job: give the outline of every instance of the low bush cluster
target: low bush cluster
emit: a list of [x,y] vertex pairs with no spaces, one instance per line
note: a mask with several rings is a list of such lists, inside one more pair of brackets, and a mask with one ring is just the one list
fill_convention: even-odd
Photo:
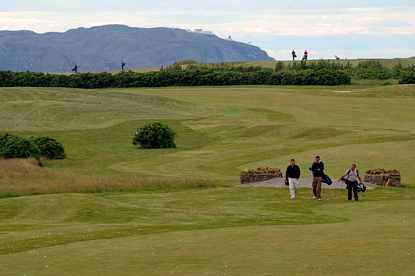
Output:
[[281,74],[281,85],[334,85],[349,84],[351,83],[351,79],[349,75],[343,71],[338,70],[320,69],[316,70],[310,69],[294,71],[289,71]]
[[52,138],[48,137],[35,137],[31,138],[32,142],[38,147],[40,152],[40,156],[49,159],[63,159],[67,156],[65,156],[65,152],[63,144]]
[[32,137],[26,138],[8,134],[6,134],[0,137],[0,158],[33,158],[38,159],[42,157],[48,159],[64,159],[65,155],[64,146],[59,142],[52,138],[48,137]]
[[414,66],[409,69],[405,70],[404,70],[400,79],[400,83],[403,84],[415,84],[415,66]]
[[353,67],[353,76],[359,79],[377,79],[384,80],[393,78],[395,74],[394,70],[392,69],[387,68],[380,63],[379,61],[369,60],[368,61],[364,61],[360,62],[359,63],[354,69]]
[[133,145],[139,145],[143,148],[148,149],[175,148],[176,148],[175,139],[176,134],[168,125],[158,122],[148,124],[141,128],[137,129],[133,139]]
[[22,137],[6,134],[0,138],[0,157],[5,158],[34,158],[38,159],[41,156],[39,148],[36,145],[31,139],[27,139]]
[[400,84],[415,84],[415,72],[406,72],[408,73],[404,73],[400,80]]

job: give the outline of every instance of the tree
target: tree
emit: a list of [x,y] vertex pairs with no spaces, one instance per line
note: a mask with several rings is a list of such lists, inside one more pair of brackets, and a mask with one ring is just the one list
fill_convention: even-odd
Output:
[[65,157],[65,152],[63,144],[52,138],[48,137],[32,137],[31,139],[34,144],[39,148],[41,156],[48,159],[64,159]]
[[158,122],[148,124],[141,128],[137,129],[133,139],[133,145],[141,145],[142,148],[149,149],[172,148],[176,148],[175,140],[176,134],[168,125]]

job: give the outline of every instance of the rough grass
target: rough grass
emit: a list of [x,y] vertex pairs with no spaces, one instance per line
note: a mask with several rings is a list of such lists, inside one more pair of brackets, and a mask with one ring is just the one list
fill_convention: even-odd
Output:
[[0,159],[0,197],[10,197],[34,194],[32,195],[62,193],[91,193],[149,191],[155,190],[162,191],[169,191],[199,188],[211,188],[219,185],[210,180],[196,177],[177,178],[173,177],[128,175],[111,176],[85,175],[80,175],[76,173],[55,171],[49,168],[40,167],[37,160],[11,159]]
[[[32,161],[0,159],[0,275],[267,275],[411,275],[415,273],[414,259],[415,195],[415,110],[415,86],[380,85],[369,82],[345,87],[225,87],[103,90],[39,89],[0,89],[0,131],[23,135],[49,135],[65,143],[67,160],[48,161],[42,169]],[[309,190],[301,190],[299,200],[290,202],[286,190],[238,187],[238,176],[241,169],[260,166],[285,167],[290,158],[295,157],[305,172],[315,154],[320,154],[326,162],[330,176],[340,176],[351,163],[357,161],[361,170],[380,167],[401,170],[406,189],[378,189],[361,195],[362,203],[345,202],[345,190],[324,190],[324,202],[313,202]],[[149,151],[137,149],[130,143],[135,129],[147,122],[158,120],[166,122],[178,132],[178,149]]]

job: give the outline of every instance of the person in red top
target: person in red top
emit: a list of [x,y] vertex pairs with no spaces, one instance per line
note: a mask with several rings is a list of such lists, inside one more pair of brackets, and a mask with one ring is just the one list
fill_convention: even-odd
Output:
[[308,52],[309,51],[305,50],[303,58],[303,61],[307,61],[308,59]]

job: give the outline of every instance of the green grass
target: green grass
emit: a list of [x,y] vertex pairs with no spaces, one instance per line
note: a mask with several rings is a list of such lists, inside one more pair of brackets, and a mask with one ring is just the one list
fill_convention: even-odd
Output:
[[[338,87],[279,87],[263,86],[90,90],[23,88],[0,88],[0,133],[53,136],[65,144],[68,156],[66,160],[48,161],[45,168],[38,168],[20,163],[1,163],[0,182],[0,275],[326,275],[413,275],[415,251],[414,217],[415,197],[415,86],[384,85],[370,82]],[[306,171],[315,154],[321,154],[327,165],[329,174],[337,178],[353,162],[358,162],[361,171],[379,167],[401,170],[405,189],[378,189],[364,194],[360,203],[345,202],[345,190],[324,190],[324,202],[311,201],[310,190],[301,190],[299,200],[290,202],[286,190],[238,187],[239,170],[259,166],[283,167],[294,156]],[[131,144],[135,129],[150,121],[165,121],[178,132],[177,150],[139,150]]]
[[322,202],[311,201],[308,190],[302,190],[299,201],[291,202],[287,199],[286,191],[263,188],[221,188],[169,193],[133,193],[44,195],[0,200],[2,210],[0,232],[0,275],[163,275],[230,275],[319,274],[353,275],[366,273],[373,275],[410,275],[414,270],[413,261],[415,236],[412,230],[415,225],[413,213],[415,194],[412,188],[404,192],[382,189],[365,194],[361,203],[345,203],[343,193],[329,190],[324,193],[326,200]]

